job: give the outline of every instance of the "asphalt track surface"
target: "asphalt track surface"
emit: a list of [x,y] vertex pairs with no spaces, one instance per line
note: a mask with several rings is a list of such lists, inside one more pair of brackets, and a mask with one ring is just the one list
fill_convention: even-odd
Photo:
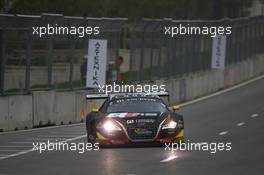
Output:
[[85,134],[85,127],[83,124],[53,128],[47,128],[31,131],[0,134],[0,174],[13,175],[30,175],[59,174],[63,175],[78,174],[95,175],[93,174],[112,175],[169,174],[190,175],[225,174],[256,175],[263,174],[264,168],[264,78],[255,82],[239,88],[194,104],[188,105],[182,108],[180,112],[184,115],[185,125],[186,139],[192,142],[219,142],[232,142],[232,147],[231,151],[219,151],[213,154],[208,151],[173,151],[165,150],[165,146],[161,147],[121,148],[107,148],[96,151],[87,151],[80,155],[77,151],[47,151],[41,154],[37,151],[32,151],[32,142],[42,142],[48,139],[52,141],[57,140],[66,140],[77,143],[86,142]]

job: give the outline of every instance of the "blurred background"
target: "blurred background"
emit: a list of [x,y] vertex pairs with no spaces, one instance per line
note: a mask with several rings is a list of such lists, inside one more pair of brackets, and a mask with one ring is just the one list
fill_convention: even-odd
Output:
[[143,17],[150,18],[159,18],[170,17],[176,19],[218,19],[226,17],[235,18],[263,14],[263,0],[197,0],[168,0],[164,1],[156,0],[142,0],[138,1],[132,0],[117,0],[113,1],[109,0],[58,0],[54,1],[48,0],[40,0],[36,1],[32,0],[0,0],[1,13],[38,15],[42,13],[55,13],[73,16],[108,17],[125,17],[131,20],[137,20]]
[[[107,62],[111,65],[120,55],[125,59],[121,67],[122,76],[125,83],[151,81],[166,78],[177,77],[195,72],[209,70],[211,65],[212,40],[210,36],[192,35],[178,36],[173,39],[163,35],[163,27],[169,25],[176,26],[180,23],[196,26],[232,26],[232,35],[227,37],[227,65],[244,60],[251,59],[258,54],[263,52],[263,24],[264,0],[176,0],[161,1],[157,0],[143,0],[139,1],[129,0],[118,0],[114,1],[106,0],[58,0],[54,1],[48,0],[0,0],[0,43],[1,51],[0,94],[19,93],[27,93],[33,90],[64,89],[85,89],[85,84],[81,80],[82,75],[81,67],[86,61],[89,38],[108,39],[108,47]],[[32,26],[44,26],[48,24],[67,26],[100,26],[101,32],[99,36],[86,36],[82,38],[68,35],[48,36],[41,38],[32,35]]]

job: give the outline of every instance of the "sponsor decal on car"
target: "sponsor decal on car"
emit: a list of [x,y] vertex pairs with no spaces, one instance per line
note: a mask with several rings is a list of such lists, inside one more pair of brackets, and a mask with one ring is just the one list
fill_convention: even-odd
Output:
[[131,112],[133,113],[111,113],[107,115],[107,117],[112,118],[126,118],[135,117],[142,116],[142,117],[144,116],[149,117],[153,117],[158,116],[158,113],[135,113]]

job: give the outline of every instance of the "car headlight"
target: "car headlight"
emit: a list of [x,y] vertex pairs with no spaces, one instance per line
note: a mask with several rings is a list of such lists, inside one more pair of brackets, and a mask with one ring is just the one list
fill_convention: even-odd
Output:
[[177,122],[176,122],[172,120],[167,123],[163,125],[162,129],[175,129],[177,126]]
[[103,125],[103,129],[108,132],[119,131],[123,130],[118,125],[117,123],[110,120],[107,120]]

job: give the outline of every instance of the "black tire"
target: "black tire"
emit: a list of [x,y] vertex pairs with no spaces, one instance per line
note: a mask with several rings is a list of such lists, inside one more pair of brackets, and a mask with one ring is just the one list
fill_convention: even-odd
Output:
[[90,143],[95,144],[96,142],[96,129],[95,124],[96,120],[98,117],[98,113],[94,113],[92,112],[88,114],[86,118],[86,122],[87,136],[87,141]]
[[90,143],[94,144],[96,141],[96,136],[95,129],[94,125],[92,121],[88,121],[86,122],[87,136],[87,141]]
[[96,143],[96,139],[95,135],[91,134],[90,135],[87,131],[87,141],[90,143],[95,144]]

